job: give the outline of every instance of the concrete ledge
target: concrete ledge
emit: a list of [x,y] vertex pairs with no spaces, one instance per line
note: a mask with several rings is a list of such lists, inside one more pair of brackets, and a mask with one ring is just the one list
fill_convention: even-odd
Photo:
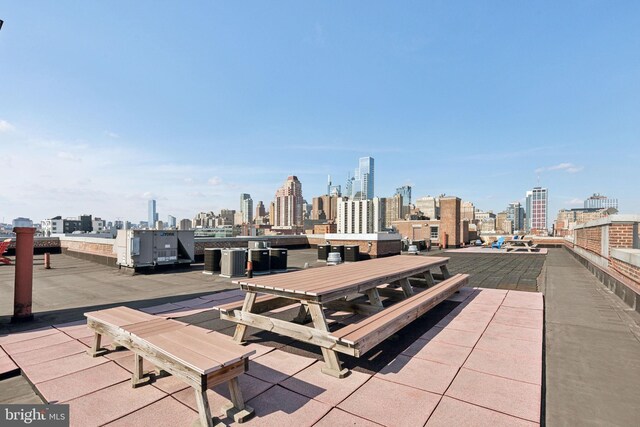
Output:
[[634,214],[620,214],[618,215],[613,215],[605,217],[582,224],[574,226],[574,229],[578,229],[596,227],[610,224],[615,223],[640,223],[640,215]]
[[333,240],[341,240],[358,241],[362,240],[371,241],[400,241],[401,238],[400,234],[394,233],[366,233],[358,234],[336,233],[330,234],[325,234],[325,239],[330,241]]
[[598,265],[592,262],[589,258],[585,257],[580,253],[567,247],[566,249],[582,264],[591,272],[608,288],[621,299],[624,303],[640,314],[640,287],[627,278],[609,268]]
[[611,256],[616,259],[639,268],[640,268],[640,249],[630,249],[625,248],[621,249],[611,249]]

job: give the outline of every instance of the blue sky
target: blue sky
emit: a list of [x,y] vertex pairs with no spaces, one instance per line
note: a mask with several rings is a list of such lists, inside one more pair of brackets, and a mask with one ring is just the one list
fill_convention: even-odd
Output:
[[328,173],[341,184],[362,155],[376,158],[376,196],[392,195],[396,187],[411,183],[414,197],[444,193],[473,201],[479,208],[499,211],[538,183],[549,188],[551,219],[561,207],[576,207],[594,191],[619,198],[623,213],[640,212],[640,4],[634,1],[518,2],[242,2],[223,2],[111,1],[2,2],[0,16],[5,22],[0,34],[0,139],[4,178],[0,193],[0,221],[24,215],[36,220],[56,215],[73,216],[88,212],[107,219],[124,218],[137,222],[146,218],[146,198],[157,197],[160,217],[192,218],[200,210],[238,209],[240,192],[247,192],[267,205],[288,174],[299,176],[307,200],[324,192]]

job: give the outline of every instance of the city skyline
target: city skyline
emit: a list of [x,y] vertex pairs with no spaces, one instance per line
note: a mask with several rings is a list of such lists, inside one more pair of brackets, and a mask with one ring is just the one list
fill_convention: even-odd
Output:
[[[587,196],[596,192],[618,198],[622,212],[640,212],[640,194],[631,177],[640,158],[638,139],[640,128],[635,112],[640,91],[634,71],[638,67],[637,46],[640,30],[631,18],[640,12],[640,5],[627,2],[624,8],[595,3],[578,9],[566,4],[547,3],[485,6],[469,3],[461,15],[450,5],[417,4],[403,8],[382,5],[365,10],[355,5],[341,5],[342,14],[327,14],[321,6],[293,4],[287,14],[258,3],[244,5],[206,4],[188,11],[138,2],[123,14],[113,5],[61,3],[32,6],[12,2],[3,8],[0,46],[3,101],[0,105],[0,145],[6,158],[4,169],[12,184],[0,189],[3,221],[22,216],[37,220],[86,212],[105,218],[126,218],[137,221],[146,217],[146,200],[156,199],[163,217],[190,218],[196,212],[236,207],[239,192],[268,203],[285,176],[296,175],[304,185],[307,200],[324,193],[326,175],[341,185],[358,157],[369,156],[376,158],[376,196],[391,197],[397,187],[412,185],[414,198],[443,193],[472,201],[479,209],[499,211],[535,186],[549,188],[549,217],[562,208],[580,207]],[[168,32],[156,22],[173,22],[177,14],[181,23]],[[553,15],[542,13],[553,5]],[[521,21],[524,15],[538,18]]]

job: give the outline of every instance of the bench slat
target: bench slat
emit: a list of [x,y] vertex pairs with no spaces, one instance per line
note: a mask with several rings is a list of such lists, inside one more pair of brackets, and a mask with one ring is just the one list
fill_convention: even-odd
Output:
[[202,333],[185,328],[180,330],[173,331],[170,336],[175,342],[194,352],[217,361],[220,365],[225,366],[247,357],[256,351],[248,351],[242,346],[224,341],[217,336],[206,333]]
[[162,318],[143,322],[125,326],[124,330],[141,338],[156,334],[169,332],[177,329],[181,329],[187,327],[186,323],[167,319]]
[[[459,274],[439,284],[435,287],[420,293],[392,307],[400,306],[392,311],[388,309],[352,325],[345,331],[346,327],[337,331],[331,335],[344,342],[360,348],[360,353],[364,353],[370,348],[408,324],[445,299],[468,281],[468,276]],[[436,291],[427,292],[432,289]]]
[[[367,324],[376,320],[384,316],[390,315],[395,312],[402,309],[405,306],[415,300],[419,300],[435,293],[439,292],[449,281],[445,281],[416,294],[409,298],[404,299],[393,305],[385,309],[381,312],[372,316],[366,318],[361,321],[348,325],[332,333],[332,337],[341,338],[363,327]],[[448,280],[452,280],[459,276],[454,276]]]
[[163,334],[148,336],[145,340],[158,351],[176,360],[180,363],[194,370],[202,375],[207,374],[221,368],[222,363],[187,348],[170,337]]
[[158,317],[133,310],[126,307],[114,307],[116,308],[109,309],[86,313],[85,314],[86,318],[91,318],[100,322],[120,327],[121,326],[137,323],[148,320],[153,320]]

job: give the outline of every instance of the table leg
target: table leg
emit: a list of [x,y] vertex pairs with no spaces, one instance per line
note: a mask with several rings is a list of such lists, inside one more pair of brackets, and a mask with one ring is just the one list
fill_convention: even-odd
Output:
[[383,307],[378,290],[377,288],[372,288],[364,292],[368,297],[370,302],[372,306],[379,307]]
[[444,279],[447,279],[451,277],[451,275],[446,265],[442,265],[440,268]]
[[427,284],[427,288],[432,287],[435,285],[435,281],[432,274],[430,270],[427,270],[424,274],[425,279]]
[[[243,305],[241,310],[245,312],[251,312],[252,309],[255,303],[256,298],[257,294],[254,292],[247,292],[245,298]],[[240,343],[244,341],[246,333],[247,325],[237,324],[233,339],[237,342]]]
[[[322,372],[337,378],[344,378],[349,374],[349,370],[341,368],[341,364],[336,351],[321,347],[325,364],[326,365],[322,368]],[[320,304],[312,302],[308,302],[307,304],[315,329],[325,332],[328,332],[329,330],[323,310]]]
[[414,294],[413,288],[412,287],[408,278],[407,278],[400,281],[401,286],[404,293],[407,298]]

